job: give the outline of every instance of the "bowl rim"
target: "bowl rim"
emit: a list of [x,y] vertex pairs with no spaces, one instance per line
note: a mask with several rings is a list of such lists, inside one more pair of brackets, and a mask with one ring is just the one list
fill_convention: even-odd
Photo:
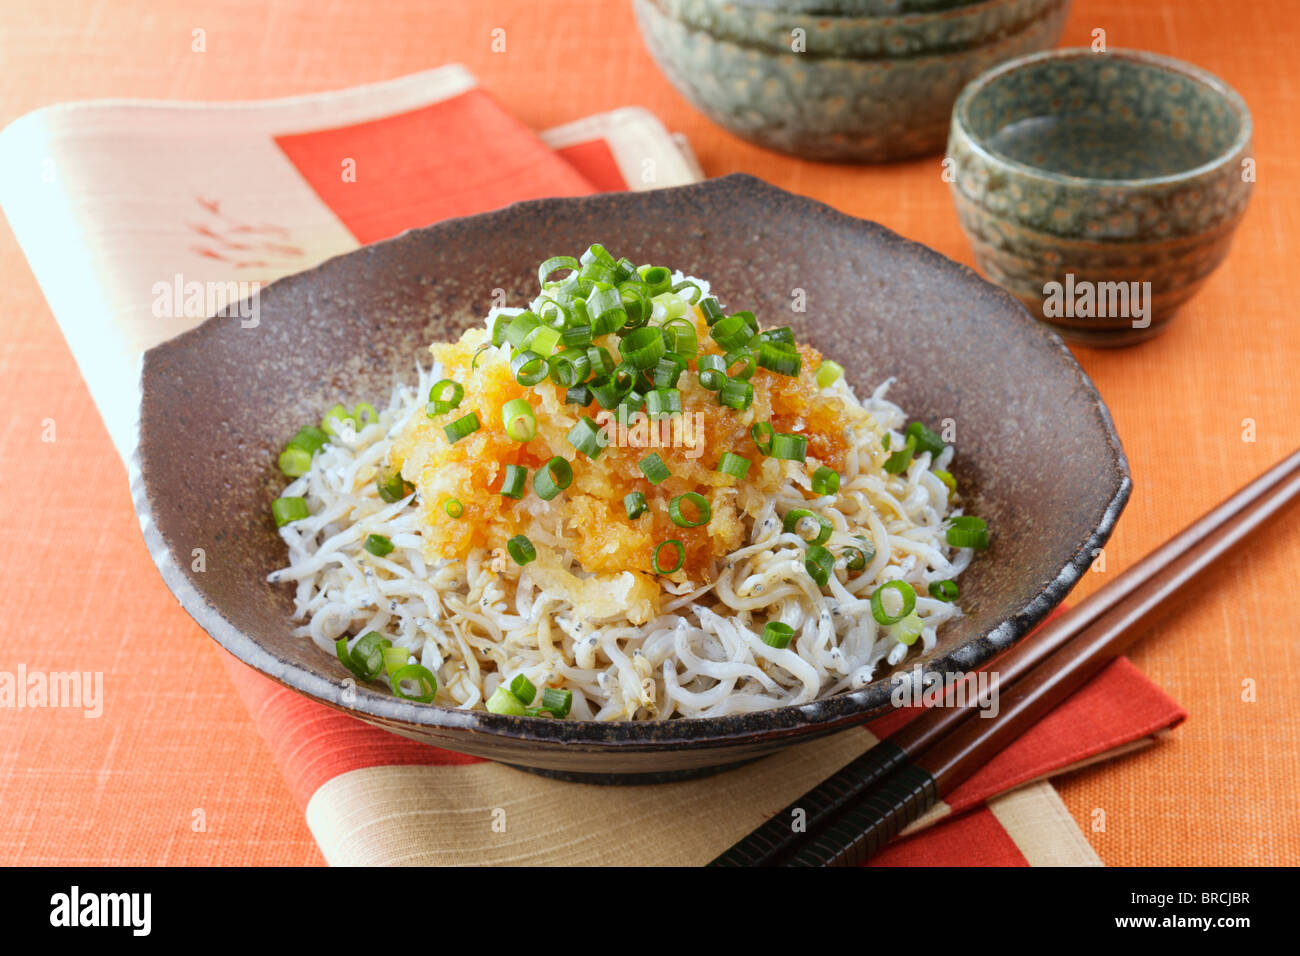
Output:
[[[816,13],[793,10],[780,5],[780,0],[773,0],[768,5],[752,0],[700,0],[712,6],[721,6],[729,3],[741,9],[792,19],[825,20],[840,24],[875,24],[886,25],[881,21],[889,21],[889,25],[912,26],[931,20],[936,21],[961,18],[984,13],[987,9],[1019,3],[1023,0],[971,0],[952,6],[927,10],[873,14]],[[1045,6],[1070,0],[1038,0]],[[650,0],[658,5],[663,0]]]
[[[1250,145],[1253,135],[1253,122],[1248,106],[1236,90],[1215,74],[1186,61],[1153,52],[1131,48],[1111,48],[1098,53],[1087,47],[1067,47],[1029,54],[1009,60],[982,73],[964,87],[954,104],[952,115],[952,131],[960,134],[968,148],[992,165],[1014,170],[1022,176],[1048,183],[1091,189],[1135,190],[1149,187],[1188,184],[1214,173],[1233,162]],[[1239,120],[1238,133],[1229,147],[1210,160],[1179,172],[1160,176],[1110,179],[1072,175],[1018,161],[988,146],[982,138],[975,135],[968,121],[969,110],[975,98],[993,82],[1008,74],[1051,60],[1064,60],[1116,58],[1177,74],[1196,82],[1218,95]]]
[[[737,739],[764,740],[827,731],[867,720],[889,702],[894,683],[922,666],[922,673],[972,671],[1029,633],[1068,593],[1091,564],[1096,550],[1106,543],[1132,491],[1131,472],[1110,411],[1091,380],[1060,337],[1028,314],[1016,299],[963,264],[879,224],[844,213],[816,200],[789,192],[750,175],[735,173],[671,189],[703,196],[741,186],[762,195],[797,204],[836,223],[864,226],[915,254],[922,263],[950,270],[989,287],[1047,348],[1056,351],[1076,378],[1084,400],[1094,409],[1113,457],[1109,466],[1117,482],[1096,526],[1051,580],[1011,617],[941,657],[893,672],[860,688],[801,704],[718,717],[625,721],[584,721],[510,716],[411,701],[356,684],[346,705],[341,700],[344,681],[317,674],[277,656],[261,642],[233,625],[201,594],[177,562],[156,521],[144,471],[147,465],[141,430],[142,415],[137,415],[128,467],[131,492],[146,546],[169,589],[200,627],[240,661],[281,684],[331,708],[397,732],[472,731],[490,738],[571,747],[575,750],[664,751],[686,744],[734,744]],[[602,199],[598,196],[537,199],[513,203],[495,210],[420,227],[340,255],[271,283],[300,281],[348,255],[371,254],[377,246],[408,242],[414,234],[436,235],[470,219],[485,224],[519,215],[527,207],[541,214],[564,205]],[[217,316],[146,351],[141,364],[140,409],[149,401],[151,364],[224,318]]]
[[998,0],[952,0],[948,3],[928,9],[883,11],[873,14],[857,13],[849,14],[839,11],[831,11],[815,8],[806,10],[797,8],[791,8],[786,0],[706,0],[706,2],[717,3],[733,2],[737,6],[742,8],[794,15],[827,18],[859,17],[865,19],[875,19],[898,18],[912,16],[931,16],[997,1]]
[[[1066,15],[1073,0],[1047,0],[1039,15],[1020,24],[1018,29],[986,37],[973,44],[954,48],[924,49],[899,55],[853,56],[837,53],[796,53],[790,50],[716,35],[704,28],[673,17],[662,9],[659,0],[632,0],[638,19],[638,29],[645,33],[641,19],[646,8],[653,8],[656,14],[690,34],[704,37],[714,46],[728,47],[764,59],[774,59],[786,63],[801,63],[838,69],[857,67],[915,69],[941,64],[958,64],[975,56],[1022,38],[1033,29],[1040,27],[1052,17]],[[659,64],[659,59],[651,51],[651,57]]]

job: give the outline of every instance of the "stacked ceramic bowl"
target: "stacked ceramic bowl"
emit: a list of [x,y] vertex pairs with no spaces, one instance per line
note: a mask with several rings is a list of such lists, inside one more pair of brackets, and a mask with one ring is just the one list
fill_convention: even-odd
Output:
[[940,152],[945,144],[952,106],[965,83],[985,70],[1013,57],[1053,47],[1059,38],[1070,0],[677,0],[634,0],[638,23],[648,49],[674,86],[712,120],[751,142],[806,158],[876,162]]

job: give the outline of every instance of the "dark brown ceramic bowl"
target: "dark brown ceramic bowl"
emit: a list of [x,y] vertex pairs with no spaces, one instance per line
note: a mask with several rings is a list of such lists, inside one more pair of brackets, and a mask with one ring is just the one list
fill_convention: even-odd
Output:
[[[959,264],[882,228],[740,174],[680,189],[529,202],[403,234],[274,283],[261,292],[258,327],[219,316],[145,354],[134,495],[148,546],[169,587],[205,630],[248,665],[307,696],[394,732],[442,747],[581,779],[627,782],[684,775],[742,761],[857,723],[890,708],[890,679],[814,703],[725,718],[605,723],[513,717],[413,703],[365,686],[345,693],[347,671],[309,641],[291,636],[291,589],[264,580],[285,558],[268,506],[283,484],[275,461],[286,437],[336,402],[383,401],[396,382],[409,381],[428,343],[480,323],[497,287],[518,303],[536,286],[536,263],[558,252],[575,253],[595,240],[636,261],[663,262],[710,279],[725,303],[754,310],[765,323],[786,325],[839,362],[862,391],[897,374],[891,397],[913,416],[927,421],[956,420],[956,477],[992,530],[992,545],[961,578],[964,618],[947,626],[925,666],[941,670],[972,669],[1021,638],[1065,596],[1108,536],[1131,491],[1127,463],[1108,412],[1091,383],[1055,334],[1035,323],[1012,297]],[[806,290],[807,313],[789,311],[795,288]],[[206,549],[206,571],[192,570],[194,548]]]

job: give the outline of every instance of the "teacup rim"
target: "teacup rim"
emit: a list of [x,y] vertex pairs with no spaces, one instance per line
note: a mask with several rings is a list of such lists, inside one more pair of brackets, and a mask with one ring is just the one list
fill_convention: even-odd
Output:
[[[952,128],[961,134],[968,147],[988,163],[1010,169],[1024,176],[1048,182],[1092,189],[1140,189],[1152,187],[1188,184],[1217,171],[1236,160],[1251,143],[1253,136],[1253,119],[1243,97],[1222,78],[1192,63],[1162,54],[1133,48],[1113,48],[1100,53],[1088,47],[1065,47],[1028,54],[1002,63],[977,76],[963,88],[953,107]],[[1128,178],[1105,178],[1077,176],[1021,162],[987,146],[983,139],[976,136],[967,120],[967,111],[974,98],[994,81],[1006,75],[1048,60],[1068,60],[1084,57],[1123,59],[1180,74],[1196,81],[1216,93],[1239,118],[1239,131],[1231,144],[1210,160],[1178,172],[1159,176]]]

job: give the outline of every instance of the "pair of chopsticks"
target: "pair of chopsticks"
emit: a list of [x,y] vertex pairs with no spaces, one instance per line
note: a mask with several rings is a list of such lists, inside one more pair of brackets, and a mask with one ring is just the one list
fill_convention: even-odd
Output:
[[[943,706],[932,707],[784,809],[710,863],[715,866],[798,866],[859,865],[942,799],[1131,645],[1160,606],[1186,583],[1267,523],[1300,494],[1300,454],[1298,450],[1094,593],[998,659],[993,668],[1000,696],[997,717],[971,719],[987,700],[978,699],[974,675],[965,675],[966,689],[952,688]],[[797,818],[804,824],[797,833],[791,823]]]

